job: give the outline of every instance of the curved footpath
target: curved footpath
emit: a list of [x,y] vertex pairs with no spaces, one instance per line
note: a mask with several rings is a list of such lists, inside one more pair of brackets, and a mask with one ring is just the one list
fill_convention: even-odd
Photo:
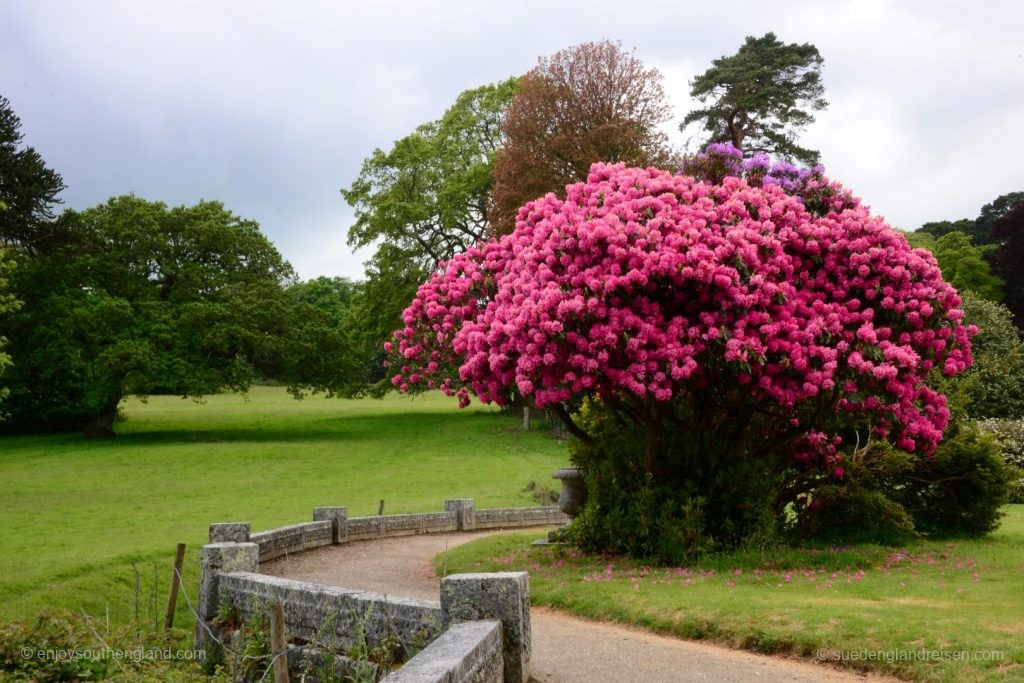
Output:
[[[821,681],[892,680],[838,671],[827,666],[753,654],[724,647],[663,636],[615,624],[585,620],[535,605],[531,610],[533,679],[538,682],[594,683],[598,681],[660,683],[687,681],[796,681],[810,683]],[[450,548],[496,532],[488,532],[427,535],[355,542],[322,548],[261,564],[260,571],[266,574],[393,595],[438,601],[440,581],[433,571],[432,557]]]

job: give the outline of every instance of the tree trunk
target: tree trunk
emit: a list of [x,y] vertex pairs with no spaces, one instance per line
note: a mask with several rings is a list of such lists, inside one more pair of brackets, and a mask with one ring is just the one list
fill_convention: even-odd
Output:
[[83,431],[83,436],[88,439],[99,438],[112,438],[115,436],[114,425],[116,419],[118,404],[122,398],[118,397],[110,399],[97,415],[94,416]]
[[745,136],[745,131],[738,125],[735,127],[731,127],[730,131],[732,139],[732,143],[735,148],[743,152],[743,143]]

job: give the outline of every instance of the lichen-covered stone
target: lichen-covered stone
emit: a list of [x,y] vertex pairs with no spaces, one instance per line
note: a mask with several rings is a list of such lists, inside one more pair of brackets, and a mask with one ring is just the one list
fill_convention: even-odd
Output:
[[441,602],[442,628],[446,630],[453,624],[498,618],[502,625],[504,670],[505,681],[512,683],[526,683],[530,677],[531,635],[529,589],[529,575],[525,572],[503,572],[499,573],[481,573],[452,575],[443,579],[441,586]]
[[223,523],[214,523],[209,526],[209,543],[231,542],[240,543],[246,543],[250,541],[250,523],[246,522],[227,522]]
[[382,535],[383,518],[378,516],[371,516],[367,517],[354,517],[349,519],[347,524],[349,540],[360,540],[380,538]]
[[313,521],[330,521],[332,525],[332,544],[339,544],[344,543],[348,540],[347,535],[348,507],[344,506],[332,506],[328,507],[316,507],[313,511]]
[[532,507],[502,508],[489,508],[475,510],[475,521],[474,525],[476,529],[497,528],[513,528],[551,524],[562,524],[570,519],[556,506],[534,506]]
[[457,530],[461,531],[476,530],[476,514],[475,499],[449,499],[445,501],[445,511],[456,511],[457,519]]
[[323,520],[284,526],[252,534],[249,540],[259,545],[261,561],[266,561],[305,550],[331,544],[333,537],[333,529],[332,522]]
[[[220,602],[220,580],[223,572],[241,571],[246,572],[257,572],[259,565],[259,546],[254,543],[221,542],[204,545],[200,553],[200,581],[198,603],[198,622],[209,622],[217,613]],[[207,635],[203,623],[197,623],[196,648],[201,649]]]
[[358,642],[358,634],[363,631],[368,645],[375,647],[390,634],[396,635],[409,647],[421,648],[435,637],[440,629],[440,608],[436,602],[405,598],[393,598],[381,594],[299,581],[249,572],[236,572],[220,576],[220,593],[230,599],[239,616],[245,620],[274,603],[281,603],[284,607],[286,632],[292,635],[348,650]]
[[502,683],[504,667],[501,623],[495,619],[455,624],[399,669],[383,679],[382,683]]

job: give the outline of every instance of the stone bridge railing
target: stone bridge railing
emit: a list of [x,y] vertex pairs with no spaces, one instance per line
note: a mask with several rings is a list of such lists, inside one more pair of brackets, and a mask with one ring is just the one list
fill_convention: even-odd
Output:
[[[251,534],[249,523],[219,523],[210,525],[210,543],[202,548],[196,647],[202,647],[214,633],[213,622],[224,606],[242,622],[275,602],[283,605],[287,635],[309,647],[329,643],[332,651],[348,651],[357,644],[375,648],[387,638],[399,638],[405,651],[420,651],[384,680],[395,683],[477,681],[504,681],[524,683],[528,680],[531,643],[528,575],[524,572],[452,575],[442,579],[439,602],[390,597],[370,592],[296,581],[259,573],[259,563],[319,547],[359,540],[432,533],[559,524],[569,519],[556,507],[476,509],[473,499],[446,500],[446,512],[349,518],[345,506],[315,508],[312,521]],[[289,649],[289,660],[299,658],[302,644]],[[337,657],[343,669],[346,657]]]

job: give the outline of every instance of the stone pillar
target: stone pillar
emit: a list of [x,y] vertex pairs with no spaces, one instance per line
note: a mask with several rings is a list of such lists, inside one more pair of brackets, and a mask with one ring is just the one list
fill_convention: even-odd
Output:
[[348,530],[347,519],[348,521],[348,510],[347,506],[331,506],[327,507],[318,507],[313,509],[313,521],[320,521],[326,520],[332,522],[332,540],[333,544],[339,544],[347,542]]
[[457,529],[460,531],[476,530],[476,516],[475,499],[450,499],[445,501],[445,511],[455,511],[457,514]]
[[196,649],[203,649],[207,637],[206,624],[215,617],[218,611],[220,598],[218,588],[220,572],[257,572],[259,564],[259,546],[255,543],[220,542],[204,545],[201,549],[201,558],[199,594],[197,607],[199,620],[196,627]]
[[241,543],[248,543],[250,539],[250,523],[246,522],[228,522],[224,523],[215,523],[210,525],[209,530],[209,543],[222,543],[226,542]]
[[500,573],[480,573],[451,575],[442,579],[441,590],[442,630],[447,629],[451,624],[497,618],[502,624],[504,669],[504,682],[509,683],[527,683],[530,678],[531,637],[529,586],[529,576],[527,572],[504,572]]

